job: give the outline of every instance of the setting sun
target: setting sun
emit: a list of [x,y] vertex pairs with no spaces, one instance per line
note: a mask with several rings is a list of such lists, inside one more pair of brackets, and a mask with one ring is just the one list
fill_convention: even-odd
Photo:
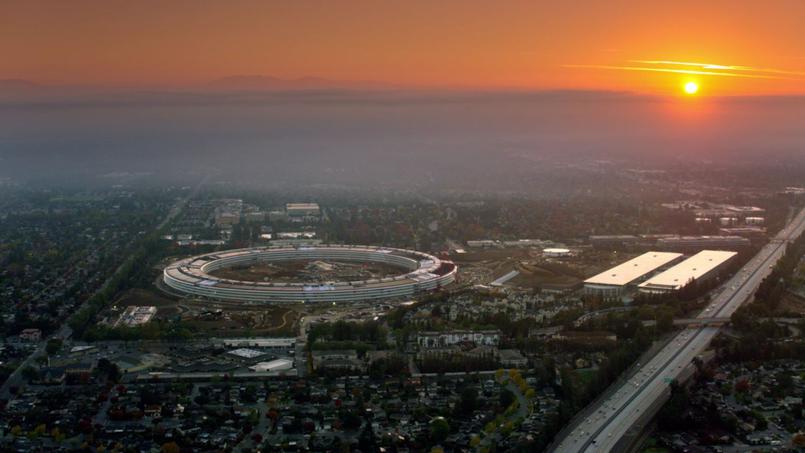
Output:
[[697,93],[699,89],[698,83],[694,82],[689,82],[684,85],[684,89],[685,93],[692,95]]

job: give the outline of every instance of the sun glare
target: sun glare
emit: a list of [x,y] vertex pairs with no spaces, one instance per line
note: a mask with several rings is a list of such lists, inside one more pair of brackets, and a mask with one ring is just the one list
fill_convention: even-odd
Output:
[[684,86],[684,90],[686,94],[692,95],[697,93],[699,89],[698,83],[694,82],[687,82]]

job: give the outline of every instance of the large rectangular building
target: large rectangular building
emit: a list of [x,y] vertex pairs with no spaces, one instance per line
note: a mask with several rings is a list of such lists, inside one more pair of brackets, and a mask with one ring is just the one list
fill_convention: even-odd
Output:
[[636,244],[639,240],[638,236],[630,235],[594,235],[589,237],[590,243],[596,247],[622,247]]
[[319,205],[316,203],[286,203],[286,212],[288,216],[293,218],[298,217],[318,217],[321,213]]
[[721,248],[730,248],[734,249],[751,245],[751,242],[746,238],[738,236],[679,236],[681,237],[664,238],[657,240],[657,247],[666,250],[680,250],[689,252],[706,249]]
[[683,255],[679,253],[650,251],[634,258],[588,279],[584,283],[585,294],[594,294],[606,297],[619,297],[627,286],[637,283],[651,273],[680,259]]
[[641,292],[653,293],[675,291],[692,281],[701,281],[714,276],[719,269],[730,260],[737,255],[737,252],[725,251],[703,250],[675,266],[651,278],[638,286]]

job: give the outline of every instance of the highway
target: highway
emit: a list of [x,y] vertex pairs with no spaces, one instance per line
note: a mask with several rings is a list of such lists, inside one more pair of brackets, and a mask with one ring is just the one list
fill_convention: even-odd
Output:
[[[573,421],[571,427],[560,434],[549,451],[558,452],[608,452],[614,450],[618,442],[629,430],[649,421],[670,393],[670,382],[677,378],[707,347],[719,331],[719,327],[703,326],[684,329],[646,363],[637,365],[637,371],[611,391],[608,397],[596,403],[594,407],[585,409],[586,417]],[[708,306],[699,314],[697,318],[729,318],[735,310],[752,297],[758,286],[785,252],[787,243],[797,238],[805,227],[805,209],[803,209],[770,242],[724,285]]]

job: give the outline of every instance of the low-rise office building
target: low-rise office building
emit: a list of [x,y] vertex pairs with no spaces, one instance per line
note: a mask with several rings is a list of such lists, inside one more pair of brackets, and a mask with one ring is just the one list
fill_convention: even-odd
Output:
[[454,331],[434,332],[420,332],[417,337],[417,341],[420,347],[425,348],[440,348],[454,345],[466,342],[478,345],[495,346],[499,344],[501,333],[499,330],[470,331],[471,330],[452,330]]
[[598,295],[605,297],[620,297],[626,288],[639,282],[653,272],[678,260],[683,256],[679,253],[661,252],[652,251],[643,254],[588,279],[584,283],[585,294]]
[[647,293],[660,293],[678,290],[692,281],[702,281],[714,276],[720,268],[737,255],[737,252],[725,251],[704,250],[639,285],[639,291]]
[[746,238],[740,236],[730,235],[728,236],[683,236],[661,239],[657,241],[658,248],[665,250],[696,251],[707,249],[717,249],[722,248],[731,249],[750,246],[751,242]]

